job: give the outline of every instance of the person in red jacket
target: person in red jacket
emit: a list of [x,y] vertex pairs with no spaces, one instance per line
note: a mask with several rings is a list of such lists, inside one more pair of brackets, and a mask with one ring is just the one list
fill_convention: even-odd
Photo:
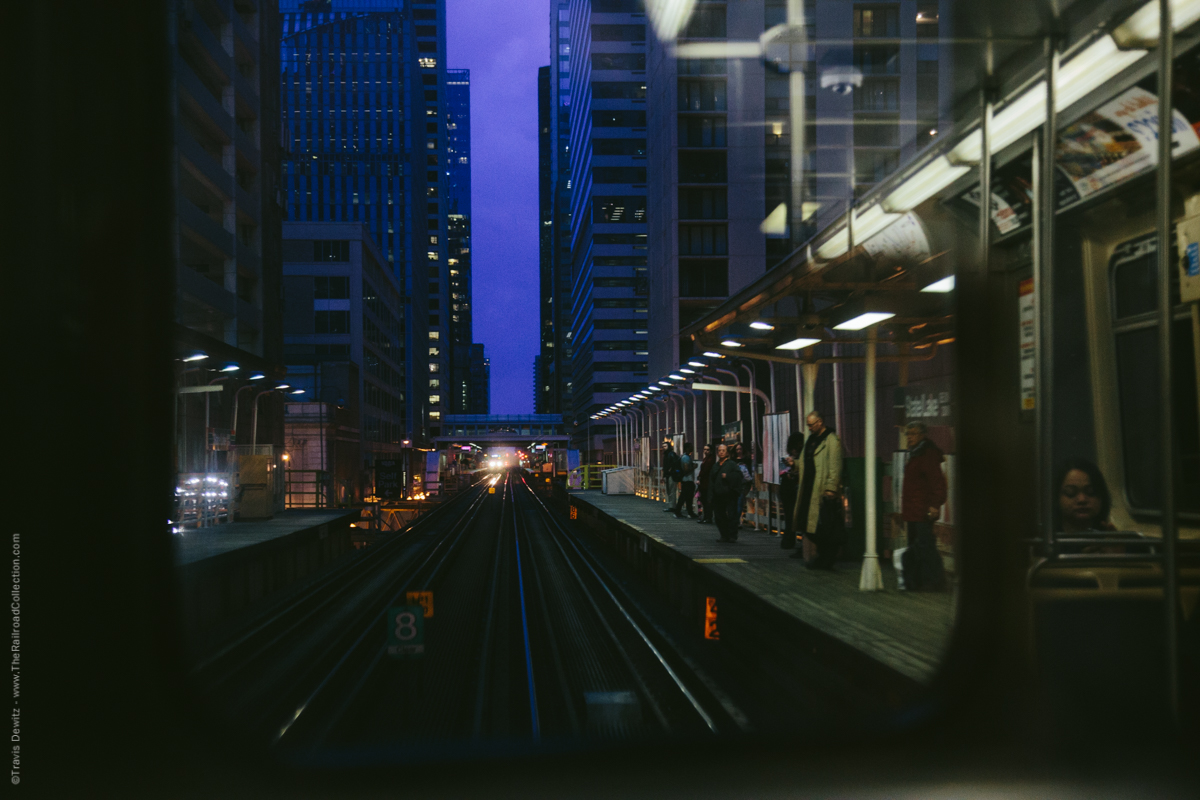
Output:
[[927,436],[927,428],[922,422],[910,422],[905,429],[908,451],[905,467],[901,503],[901,515],[906,524],[908,547],[901,557],[906,588],[916,590],[940,590],[945,588],[945,571],[933,532],[933,522],[939,517],[947,496],[947,483],[941,467],[944,460],[942,452]]

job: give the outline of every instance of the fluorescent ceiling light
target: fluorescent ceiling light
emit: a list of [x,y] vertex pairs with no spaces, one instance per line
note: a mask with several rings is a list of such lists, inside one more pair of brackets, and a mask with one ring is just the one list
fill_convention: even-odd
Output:
[[656,386],[650,386],[649,388],[651,391],[660,392],[662,391],[660,387]]
[[797,350],[805,348],[820,342],[820,339],[808,338],[798,338],[788,342],[777,346],[776,349],[785,350]]
[[689,361],[688,364],[693,367],[702,368],[706,367],[707,365],[703,363],[695,361]]
[[257,372],[249,377],[249,380],[260,380],[265,378],[264,374],[260,372]]
[[185,362],[194,362],[204,360],[208,357],[205,353],[196,353],[181,360]]
[[674,40],[687,24],[694,10],[697,0],[646,0],[645,6],[655,33],[660,41],[667,41]]
[[728,347],[742,347],[743,345],[739,342],[729,339],[731,340],[725,340],[721,342],[722,345]]
[[[1121,46],[1126,47],[1139,45],[1149,47],[1157,44],[1160,26],[1159,7],[1158,2],[1149,2],[1113,31],[1113,36]],[[1200,20],[1200,3],[1195,0],[1171,0],[1170,5],[1172,27],[1176,32]]]
[[[1057,73],[1055,105],[1057,111],[1063,111],[1146,55],[1145,50],[1121,50],[1112,36],[1104,35],[1061,65]],[[1045,119],[1046,84],[1043,79],[1009,103],[994,116],[990,132],[989,151],[994,154],[1041,125]],[[982,133],[976,129],[950,152],[950,160],[959,163],[978,163],[982,154]],[[1157,27],[1157,6],[1152,3],[1154,20]],[[1188,1],[1200,8],[1200,0]]]
[[884,211],[895,213],[905,212],[914,208],[936,193],[940,191],[969,170],[969,166],[955,166],[945,155],[935,159],[919,171],[908,178],[887,196],[880,205]]
[[787,205],[784,203],[779,203],[775,208],[760,224],[760,232],[767,235],[781,236],[787,231]]
[[306,391],[302,389],[295,389],[290,392],[290,394],[295,395],[302,394]]
[[951,275],[926,286],[919,291],[931,293],[948,293],[954,290],[955,286],[955,276]]
[[695,374],[695,370],[689,368],[683,367],[681,367],[679,371],[686,374]]
[[671,386],[670,381],[661,380],[657,383],[661,386]]
[[874,204],[860,214],[856,214],[854,220],[854,233],[857,241],[864,242],[885,229],[900,218],[901,214],[886,213],[880,204]]
[[[883,230],[901,217],[900,213],[888,213],[884,208],[885,204],[874,204],[862,213],[855,213],[853,219],[853,231],[856,244],[864,242]],[[818,257],[828,260],[848,251],[850,231],[844,227],[835,233],[816,250]]]
[[[1142,50],[1121,50],[1111,35],[1103,35],[1059,67],[1057,82],[1056,109],[1060,111],[1069,107],[1094,89],[1102,85],[1147,54]],[[1193,1],[1189,4],[1200,10],[1200,2]],[[1180,27],[1178,20],[1174,18],[1176,30]],[[1157,34],[1157,14],[1155,14],[1155,25]],[[1192,21],[1198,18],[1193,16]]]
[[867,312],[834,326],[835,330],[861,330],[872,325],[895,316],[895,314],[890,312]]
[[849,234],[846,228],[844,227],[831,235],[816,251],[816,255],[820,258],[826,260],[833,258],[844,253],[848,250],[849,242]]
[[237,364],[229,364],[221,369],[220,372],[225,373],[237,372],[240,368]]
[[692,42],[675,45],[673,57],[681,59],[738,58],[758,58],[762,53],[762,45],[757,41],[730,41],[726,42]]
[[681,375],[672,373],[668,376],[670,380],[680,381],[687,380]]
[[714,358],[724,358],[724,355],[716,352],[706,351],[703,355],[707,357]]
[[750,323],[750,327],[759,330],[765,330],[767,331],[774,330],[774,326],[768,323],[760,321],[755,321]]
[[282,383],[273,388],[277,390],[281,390],[290,388],[290,384]]

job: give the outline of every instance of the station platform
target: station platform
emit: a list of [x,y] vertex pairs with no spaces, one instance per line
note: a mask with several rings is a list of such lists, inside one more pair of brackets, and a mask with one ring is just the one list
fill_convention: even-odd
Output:
[[172,536],[175,566],[179,583],[182,621],[188,637],[195,638],[254,603],[313,573],[351,550],[350,524],[360,519],[360,509],[287,509],[268,520],[243,521],[199,529]]
[[652,550],[666,554],[666,567],[708,571],[733,587],[760,600],[808,629],[844,645],[892,674],[917,685],[928,685],[940,664],[955,617],[954,593],[899,592],[890,560],[880,558],[885,591],[865,592],[859,589],[861,561],[839,563],[834,571],[808,570],[801,559],[789,557],[795,550],[782,550],[779,536],[742,527],[736,544],[718,543],[716,524],[698,524],[696,520],[674,518],[663,503],[629,495],[605,495],[595,490],[569,492],[568,497],[580,517],[589,516],[604,525],[616,526],[642,540],[636,548],[648,554]]
[[283,511],[271,519],[242,521],[187,531],[172,537],[174,548],[174,560],[177,567],[241,549],[288,537],[306,530],[339,522],[344,518],[353,517],[346,524],[357,519],[360,515],[359,509],[295,509]]

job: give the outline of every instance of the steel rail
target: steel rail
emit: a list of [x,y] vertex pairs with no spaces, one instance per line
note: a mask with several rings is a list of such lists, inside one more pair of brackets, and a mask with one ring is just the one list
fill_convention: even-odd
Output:
[[525,593],[521,563],[520,536],[515,487],[512,491],[513,496],[512,507],[513,529],[520,610],[531,717],[531,729],[532,737],[535,742],[540,741],[540,723],[538,714],[536,686],[530,643],[528,618],[525,597]]
[[[277,745],[293,727],[295,723],[333,679],[354,653],[358,651],[367,637],[378,630],[378,614],[374,611],[363,615],[369,620],[359,635],[317,685],[296,708],[289,719],[285,720],[271,740],[270,745]],[[461,539],[464,532],[477,515],[487,495],[481,491],[479,496],[468,508],[451,531],[440,539],[430,550],[423,561],[395,582],[403,582],[385,605],[389,606],[397,601],[408,590],[411,583],[434,558],[453,535],[454,541],[449,547],[453,548]],[[372,661],[372,666],[378,663],[378,658],[383,653],[381,649]],[[323,728],[323,733],[333,727],[331,723]],[[348,703],[344,703],[341,708],[348,707]]]
[[[304,590],[304,596],[279,611],[189,668],[189,675],[196,676],[272,627],[282,624],[284,619],[313,597],[319,597],[318,604],[294,622],[282,633],[264,644],[260,642],[253,655],[246,657],[252,659],[271,647],[283,636],[295,630],[321,610],[330,605],[343,594],[353,588],[353,582],[368,575],[355,577],[351,573],[361,570],[364,574],[386,565],[386,555],[417,532],[418,527],[425,528],[439,520],[455,503],[451,501],[417,520],[393,537],[366,551],[363,556],[337,568],[321,578],[312,586]],[[324,591],[340,582],[344,585],[335,588],[333,595],[325,595]]]
[[476,692],[472,731],[474,738],[480,738],[483,734],[483,720],[488,672],[489,653],[492,635],[492,623],[495,612],[498,587],[501,550],[500,543],[503,533],[504,510],[507,505],[510,476],[505,476],[505,490],[502,494],[502,506],[497,536],[497,545],[494,549],[493,564],[488,601],[484,618],[484,636],[481,650],[479,670],[476,685]]
[[[646,634],[616,597],[606,582],[592,566],[568,535],[559,522],[540,499],[531,491],[535,499],[544,512],[543,516],[552,522],[551,530],[558,529],[559,535],[554,540],[582,588],[591,600],[591,595],[571,560],[567,555],[560,540],[565,539],[570,543],[577,555],[615,606],[670,677],[672,681],[681,692],[712,733],[718,733],[715,722]],[[658,705],[646,689],[648,699],[663,725],[664,729],[669,730],[669,726]],[[644,683],[622,647],[621,651],[634,674],[644,687]],[[608,624],[603,615],[599,615],[605,627],[617,642],[615,633]],[[593,607],[597,607],[592,599]]]
[[551,621],[540,569],[530,546],[529,560],[531,572],[540,607],[543,611],[547,637],[547,644],[555,669],[572,732],[578,736],[582,731],[568,679]]

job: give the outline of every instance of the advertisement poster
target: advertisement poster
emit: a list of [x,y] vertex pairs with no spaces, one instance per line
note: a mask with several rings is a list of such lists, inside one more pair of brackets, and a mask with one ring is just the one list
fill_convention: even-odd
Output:
[[931,249],[927,235],[920,221],[914,213],[908,212],[900,219],[890,225],[878,234],[864,242],[863,247],[872,257],[883,256],[897,259],[918,261],[929,257]]
[[1036,308],[1033,278],[1026,278],[1020,282],[1018,306],[1019,314],[1020,406],[1022,411],[1031,411],[1035,409],[1036,401]]
[[[1157,162],[1157,144],[1159,127],[1157,95],[1135,86],[1062,130],[1059,135],[1056,157],[1057,168],[1067,176],[1081,199],[1124,179],[1154,167]],[[1200,146],[1200,139],[1184,116],[1176,110],[1172,112],[1172,153],[1175,158]]]
[[[1058,209],[1066,208],[1101,190],[1154,167],[1157,162],[1157,95],[1135,86],[1060,131],[1056,151],[1055,195]],[[993,170],[992,219],[1000,235],[1015,231],[1032,223],[1032,161],[1029,153]],[[1184,115],[1176,109],[1173,113],[1173,151],[1175,158],[1200,146],[1200,137]],[[956,198],[956,203],[978,210],[981,190],[976,185]]]
[[790,412],[763,416],[764,437],[763,442],[764,455],[763,470],[763,482],[779,485],[781,472],[785,467],[783,460],[786,456],[786,444],[790,431]]
[[721,427],[722,433],[721,442],[731,447],[736,444],[742,441],[742,423],[739,419],[725,424]]

